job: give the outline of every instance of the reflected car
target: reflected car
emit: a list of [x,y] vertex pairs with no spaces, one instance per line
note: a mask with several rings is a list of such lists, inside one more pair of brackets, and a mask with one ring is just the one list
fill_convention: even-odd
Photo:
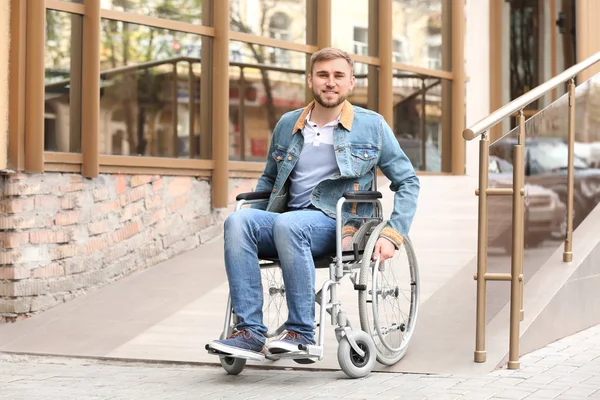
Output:
[[[567,205],[567,183],[568,145],[562,138],[535,138],[526,140],[525,149],[525,174],[527,183],[544,187],[555,192],[563,203]],[[600,201],[600,169],[590,167],[585,160],[574,154],[574,192],[573,225],[575,229],[595,207]],[[513,139],[505,139],[490,147],[490,153],[505,161],[508,160],[509,166],[512,159],[512,147],[517,141]]]
[[[525,183],[525,220],[524,224],[525,232],[525,244],[528,248],[537,246],[547,239],[553,238],[554,234],[564,228],[566,207],[555,192],[542,186]],[[510,252],[512,244],[512,196],[493,196],[488,198],[488,233],[489,243],[493,246],[500,246]],[[512,188],[512,174],[513,166],[508,162],[495,156],[491,156],[489,162],[489,188]]]

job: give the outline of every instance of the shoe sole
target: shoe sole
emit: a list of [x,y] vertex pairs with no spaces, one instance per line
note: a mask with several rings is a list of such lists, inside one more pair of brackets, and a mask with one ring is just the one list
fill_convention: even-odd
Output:
[[300,350],[297,344],[277,342],[272,343],[265,346],[268,352],[274,354],[279,354],[291,352],[297,352]]
[[207,351],[213,350],[220,353],[225,353],[222,355],[237,358],[242,358],[250,360],[259,361],[263,361],[266,359],[264,354],[249,350],[246,350],[236,347],[224,345],[221,343],[212,342],[206,346]]

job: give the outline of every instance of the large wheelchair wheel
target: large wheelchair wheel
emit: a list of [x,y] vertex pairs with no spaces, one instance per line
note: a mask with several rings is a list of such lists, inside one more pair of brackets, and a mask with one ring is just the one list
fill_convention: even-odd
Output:
[[377,241],[381,232],[386,225],[385,220],[373,230],[366,244],[361,264],[358,284],[361,288],[358,298],[359,313],[361,328],[373,338],[377,352],[377,361],[385,365],[392,365],[399,361],[405,354],[416,323],[419,303],[419,281],[417,261],[410,239],[406,237],[400,249],[396,251],[394,257],[379,264],[371,259]]
[[268,262],[261,265],[261,270],[263,293],[263,323],[267,326],[268,330],[265,336],[268,339],[280,336],[284,330],[284,324],[288,316],[288,312],[284,285],[281,268],[277,263]]

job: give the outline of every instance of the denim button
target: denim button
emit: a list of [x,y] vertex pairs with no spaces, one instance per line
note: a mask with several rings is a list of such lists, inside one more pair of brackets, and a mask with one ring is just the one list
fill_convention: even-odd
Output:
[[275,193],[277,190],[275,187],[272,192]]
[[292,160],[292,156],[288,156],[288,161],[291,161]]

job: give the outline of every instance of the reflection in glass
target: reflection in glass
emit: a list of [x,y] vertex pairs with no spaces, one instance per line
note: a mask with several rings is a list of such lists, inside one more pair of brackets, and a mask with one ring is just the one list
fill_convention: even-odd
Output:
[[80,108],[81,102],[81,50],[82,16],[47,9],[46,16],[45,75],[45,108],[44,131],[44,149],[48,151],[69,152],[81,152],[81,144]]
[[[230,123],[229,127],[230,159],[246,161],[264,161],[266,157],[271,135],[277,122],[284,113],[306,106],[306,73],[306,54],[284,50],[275,53],[273,48],[252,44],[231,42],[230,65],[229,71],[230,81]],[[274,59],[272,54],[279,54]]]
[[354,64],[354,74],[356,79],[354,88],[348,97],[348,101],[354,105],[375,111],[377,111],[377,77],[378,67],[356,62]]
[[[566,237],[568,141],[568,99],[565,95],[526,121],[525,162],[524,265],[524,279],[526,283],[539,269],[563,244]],[[576,112],[575,137],[573,224],[574,230],[600,202],[600,171],[598,162],[600,158],[600,79],[595,76],[577,87],[575,108]],[[488,272],[505,272],[510,263],[512,247],[512,198],[507,196],[488,197]],[[514,146],[517,142],[517,129],[513,130],[490,146],[489,179],[490,187],[512,187]],[[488,285],[488,322],[509,301],[509,285]]]
[[444,83],[442,79],[396,70],[395,69],[393,81],[394,111],[394,123],[392,128],[402,148],[417,170],[437,172],[441,171],[441,160],[444,122],[442,112],[443,91],[442,87]]
[[190,23],[200,25],[208,25],[207,23],[203,23],[202,16],[203,3],[208,3],[201,0],[162,0],[158,1],[154,0],[101,0],[101,8],[138,14],[171,20]]
[[450,68],[443,56],[443,26],[443,22],[449,19],[450,10],[442,6],[443,0],[394,0],[392,5],[393,19],[393,61],[427,68],[449,70]]
[[167,157],[210,158],[210,113],[205,109],[209,102],[201,102],[201,80],[202,70],[200,60],[203,53],[210,44],[210,39],[196,35],[111,20],[101,20],[101,72],[100,153],[105,154]]
[[[243,0],[230,0],[230,30],[296,43],[306,44],[306,0],[281,0],[277,1],[269,0],[257,0],[253,1]],[[272,52],[277,53],[278,49],[271,49]]]
[[332,0],[332,10],[336,10],[332,13],[332,45],[350,53],[366,56],[370,56],[369,52],[368,39],[369,13],[369,0]]

